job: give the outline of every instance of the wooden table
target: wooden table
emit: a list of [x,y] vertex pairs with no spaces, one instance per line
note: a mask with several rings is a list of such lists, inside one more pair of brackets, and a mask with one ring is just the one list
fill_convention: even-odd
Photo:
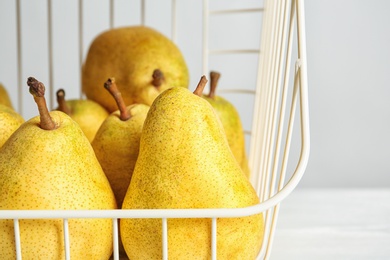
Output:
[[271,260],[309,259],[318,260],[324,259],[329,260],[344,260],[348,259],[381,260],[390,259],[390,189],[315,189],[297,188],[291,195],[282,202],[271,256]]

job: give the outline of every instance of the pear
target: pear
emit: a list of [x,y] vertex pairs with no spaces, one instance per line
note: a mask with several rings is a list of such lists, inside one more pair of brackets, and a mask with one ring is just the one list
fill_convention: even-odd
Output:
[[[231,152],[221,123],[212,106],[200,96],[207,80],[203,75],[194,93],[187,89],[179,87],[170,88],[159,95],[150,107],[141,136],[139,154],[130,184],[122,206],[123,209],[157,209],[238,208],[259,204],[259,198]],[[255,259],[261,247],[264,229],[263,215],[259,213],[248,217],[217,219],[217,259]],[[211,259],[211,219],[168,219],[168,259]],[[124,247],[130,259],[162,259],[161,246],[162,242],[161,219],[121,219],[120,232]]]
[[13,109],[8,106],[1,104],[0,105],[0,147],[4,146],[3,145],[11,135],[21,124],[25,121],[23,117]]
[[8,106],[10,108],[14,109],[14,108],[11,101],[10,97],[6,89],[2,83],[0,83],[0,104],[2,104]]
[[92,41],[82,68],[82,89],[87,98],[95,101],[102,105],[110,112],[117,111],[117,106],[114,100],[110,98],[109,93],[100,91],[101,82],[114,75],[117,83],[121,88],[121,93],[126,104],[142,103],[150,106],[155,98],[164,90],[170,87],[178,86],[187,88],[189,83],[189,74],[187,66],[183,56],[179,49],[171,40],[155,29],[145,26],[126,26],[117,28],[110,29],[101,33]]
[[94,101],[86,99],[75,99],[65,100],[65,89],[60,89],[56,92],[58,107],[55,109],[63,112],[67,114],[74,120],[78,123],[80,127],[91,143],[96,133],[103,122],[107,118],[109,114],[107,110],[98,103]]
[[216,90],[218,83],[218,81],[221,75],[220,73],[215,71],[210,71],[210,90],[208,94],[203,96],[213,107],[216,111],[218,116],[221,121],[227,136],[228,142],[233,154],[241,167],[245,175],[250,179],[250,173],[247,156],[246,154],[244,130],[242,124],[240,116],[235,106],[226,99],[220,96],[216,95]]
[[120,208],[129,185],[139,151],[140,138],[144,122],[150,106],[143,104],[134,104],[126,106],[115,82],[115,78],[110,78],[105,82],[104,86],[117,102],[118,110],[110,114],[102,124],[92,142],[92,146],[99,161],[110,183],[116,198],[118,208]]
[[[11,136],[0,150],[0,210],[41,210],[112,209],[116,208],[115,198],[108,181],[94,153],[90,143],[76,122],[63,112],[59,111],[48,111],[44,95],[45,89],[44,84],[29,76],[27,83],[39,110],[39,116],[34,117],[22,124]],[[21,247],[23,259],[64,259],[63,226],[62,220],[58,219],[19,220]],[[69,219],[70,251],[72,259],[108,259],[112,253],[112,219]],[[0,220],[0,259],[16,259],[15,252],[13,220]]]

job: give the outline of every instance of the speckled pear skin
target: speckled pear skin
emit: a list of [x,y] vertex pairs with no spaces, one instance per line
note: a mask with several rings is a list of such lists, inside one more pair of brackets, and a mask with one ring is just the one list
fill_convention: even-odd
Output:
[[[174,87],[163,92],[153,103],[146,118],[140,142],[140,151],[131,182],[123,203],[122,208],[126,209],[193,208],[234,208],[250,206],[260,203],[256,193],[235,159],[230,149],[221,123],[211,105],[205,100],[184,88]],[[218,237],[217,241],[218,259],[255,259],[262,243],[264,229],[262,213],[248,217],[228,219],[219,219],[217,226]],[[211,219],[168,219],[168,243],[169,259],[210,259],[211,255],[210,247]],[[161,259],[161,219],[122,219],[120,229],[121,237],[129,259]]]
[[119,110],[115,111],[103,122],[92,142],[92,146],[99,161],[110,183],[116,198],[117,204],[120,209],[124,198],[127,191],[139,152],[139,147],[141,134],[144,122],[149,109],[149,106],[142,104],[134,104],[127,107],[131,118],[125,121],[121,121]]
[[[121,87],[121,91],[125,104],[130,105],[136,103],[142,103],[150,106],[155,98],[163,91],[169,87],[178,86],[187,88],[189,83],[189,72],[186,63],[182,54],[178,47],[167,37],[155,29],[145,26],[126,26],[108,30],[98,35],[93,41],[88,51],[87,56],[82,71],[82,89],[88,98],[97,102],[104,106],[109,112],[113,112],[117,110],[117,106],[114,100],[110,96],[108,92],[100,90],[101,83],[106,81],[107,78],[114,76],[117,84]],[[152,77],[154,69],[160,69],[164,75],[165,80],[158,88],[152,85]]]
[[4,105],[10,108],[14,109],[14,108],[9,95],[8,92],[5,87],[1,82],[0,84],[0,104]]
[[84,133],[91,143],[99,128],[105,119],[109,116],[109,112],[98,103],[94,101],[86,99],[73,99],[66,101],[67,105],[71,108],[71,113],[70,115],[73,120],[77,122]]
[[213,107],[215,109],[218,116],[221,121],[227,137],[229,145],[235,157],[248,179],[250,178],[250,171],[247,158],[245,147],[245,138],[244,131],[239,113],[232,103],[220,96],[215,96],[214,98],[210,98],[206,95],[203,95],[203,98],[207,100]]
[[8,106],[0,104],[0,147],[4,146],[3,145],[11,135],[14,131],[16,131],[19,126],[25,121],[23,117],[13,109]]
[[[25,122],[10,138],[0,150],[0,210],[15,209],[116,209],[115,198],[108,181],[94,154],[92,147],[80,128],[70,117],[60,111],[54,111],[49,113],[58,126],[55,130],[44,130],[39,127],[40,117],[35,117]],[[108,259],[112,252],[112,221],[108,219],[70,219],[69,223],[71,258],[76,259]],[[64,259],[63,229],[61,220],[20,220],[21,244],[23,259]],[[15,259],[14,229],[12,220],[0,220],[0,259]]]

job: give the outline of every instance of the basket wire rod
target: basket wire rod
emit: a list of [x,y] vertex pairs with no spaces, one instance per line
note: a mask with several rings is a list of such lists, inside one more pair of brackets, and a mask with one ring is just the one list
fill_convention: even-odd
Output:
[[264,6],[263,27],[262,25],[260,48],[257,78],[255,99],[254,110],[252,121],[252,133],[250,147],[249,162],[250,168],[252,173],[258,173],[256,174],[251,174],[251,181],[258,195],[260,196],[260,184],[263,177],[260,171],[260,164],[257,162],[261,161],[261,155],[259,151],[263,141],[260,134],[264,119],[259,116],[264,107],[264,103],[262,102],[265,91],[264,82],[264,77],[266,70],[266,66],[264,66],[267,54],[268,43],[269,27],[270,19],[268,14],[269,10],[268,3],[269,2],[265,1]]
[[211,233],[211,260],[216,260],[217,258],[217,218],[212,218]]
[[203,36],[202,43],[202,71],[203,75],[207,75],[208,71],[208,62],[209,62],[208,58],[209,52],[208,48],[208,44],[209,38],[208,40],[209,29],[208,31],[209,25],[209,4],[208,0],[203,0],[203,14],[202,33],[203,31],[202,38]]
[[64,237],[64,241],[65,257],[66,260],[70,260],[70,247],[69,230],[69,225],[68,220],[69,219],[65,218],[63,220]]
[[[79,52],[79,71],[82,71],[83,57],[83,0],[79,0],[78,13],[78,28],[79,44],[78,48]],[[79,93],[81,99],[83,97],[82,84],[82,80],[81,73],[79,77],[79,81],[80,89],[79,87],[80,92]]]
[[[269,114],[268,133],[266,153],[266,157],[265,172],[271,173],[272,165],[272,156],[275,150],[274,142],[275,138],[276,121],[277,107],[279,98],[280,88],[280,84],[279,80],[280,74],[280,51],[282,47],[281,36],[281,26],[280,17],[283,17],[282,9],[282,5],[284,1],[276,1],[276,13],[277,11],[275,27],[276,28],[274,49],[272,55],[271,67],[273,68],[269,76],[272,88],[270,95],[270,103],[268,109]],[[264,178],[263,189],[263,198],[268,199],[270,196],[270,180],[271,174],[270,174],[266,174],[266,178]],[[268,218],[266,218],[266,219],[268,223]]]
[[[284,125],[286,108],[286,104],[288,89],[288,83],[290,70],[291,58],[291,53],[293,37],[294,17],[294,0],[291,3],[290,21],[289,22],[287,50],[286,58],[284,79],[283,94],[281,100],[281,106],[279,118],[278,129],[278,134],[275,154],[274,161],[273,177],[271,181],[271,197],[274,193],[274,189],[276,180],[277,170],[277,162],[279,162],[279,158],[281,146],[282,136]],[[286,172],[286,168],[288,156],[290,149],[291,132],[293,127],[292,123],[295,120],[290,120],[289,125],[287,128],[287,134],[285,148],[284,152],[284,156],[282,160],[282,164],[279,176],[279,183],[278,190],[282,189]],[[279,211],[280,204],[277,204],[274,208],[272,217],[272,221],[268,238],[267,248],[265,258],[268,258],[271,251],[277,219]],[[293,100],[290,111],[291,116],[295,115],[296,100]],[[297,71],[294,80],[294,92],[295,92],[297,80]],[[285,21],[287,23],[287,16]],[[282,53],[282,58],[284,55]]]
[[[248,162],[251,170],[250,180],[256,191],[259,195],[259,189],[258,184],[261,178],[258,168],[258,164],[255,164],[256,160],[258,156],[259,139],[258,135],[259,121],[259,111],[262,103],[260,102],[261,98],[262,87],[262,73],[264,69],[262,65],[264,60],[265,53],[264,48],[266,41],[265,42],[266,37],[268,20],[267,17],[267,0],[264,4],[264,14],[262,19],[263,23],[260,40],[260,45],[258,63],[258,71],[256,81],[256,88],[254,106],[254,112],[252,118],[252,127],[251,132],[252,132],[250,144],[250,150]],[[259,174],[251,174],[254,172]]]
[[22,80],[22,57],[21,44],[22,40],[21,31],[21,9],[20,0],[16,0],[16,20],[17,40],[17,67],[18,97],[18,110],[21,114],[23,108],[23,104],[22,99],[23,101]]
[[[51,0],[47,0],[48,16],[47,18],[48,22],[48,72],[49,79],[48,80],[50,93],[54,93],[54,88],[53,83],[54,85],[53,74],[53,42],[52,15],[52,2]],[[49,106],[54,109],[54,100],[52,96],[49,101]]]
[[[274,47],[271,58],[271,68],[273,68],[269,75],[270,81],[269,85],[273,87],[269,92],[270,102],[267,108],[269,115],[268,130],[266,146],[266,158],[265,171],[271,173],[272,163],[272,154],[274,150],[274,143],[276,123],[276,116],[280,90],[280,84],[279,80],[280,76],[280,69],[281,59],[280,50],[282,47],[282,39],[281,34],[282,28],[280,27],[284,24],[280,22],[280,17],[284,17],[283,8],[283,1],[279,1],[275,3],[275,9],[276,13],[275,18],[275,40]],[[265,212],[265,229],[264,236],[266,243],[263,243],[263,245],[268,245],[268,238],[270,233],[271,219],[273,212],[272,208]],[[268,199],[270,196],[270,174],[266,174],[265,178],[263,178],[262,189],[262,193],[263,199]],[[265,250],[265,246],[263,246],[261,250]]]
[[262,201],[266,200],[266,183],[268,179],[267,176],[269,166],[268,162],[269,156],[268,152],[270,145],[270,135],[271,119],[270,108],[272,105],[272,95],[274,88],[273,84],[272,86],[271,75],[274,68],[273,58],[275,53],[276,29],[276,22],[277,16],[276,1],[272,1],[273,6],[271,10],[272,12],[272,19],[270,39],[270,48],[268,52],[266,64],[269,65],[265,76],[266,80],[265,84],[266,90],[265,97],[266,95],[265,107],[264,120],[265,118],[264,126],[263,139],[264,141],[261,150],[262,161],[260,171],[264,177],[261,179],[260,190],[261,190],[260,199]]
[[168,227],[167,218],[162,218],[162,259],[164,260],[168,260]]
[[19,223],[19,219],[15,218],[14,220],[13,218],[14,226],[14,232],[15,242],[16,258],[17,260],[21,260],[22,259],[21,246],[20,230]]
[[265,181],[267,173],[265,169],[267,156],[266,155],[266,151],[268,135],[269,116],[270,94],[272,88],[269,77],[270,73],[272,69],[271,64],[272,55],[274,46],[275,22],[274,18],[276,17],[275,10],[275,1],[270,1],[269,5],[267,13],[267,18],[269,21],[267,25],[268,30],[266,35],[267,39],[265,43],[265,50],[266,54],[264,57],[263,65],[262,65],[264,69],[262,77],[261,88],[262,90],[260,102],[261,104],[261,114],[266,116],[261,117],[260,120],[261,129],[258,129],[258,134],[261,141],[257,152],[260,158],[258,164],[259,169],[258,170],[261,176],[257,189],[259,190],[259,195],[260,201],[264,201],[264,191]]
[[119,260],[119,241],[118,222],[118,218],[114,218],[112,219],[113,229],[113,260]]
[[172,18],[171,25],[171,38],[173,42],[177,43],[177,2],[176,0],[172,0],[171,3],[171,20]]
[[223,14],[240,13],[257,12],[263,12],[264,10],[264,8],[247,8],[243,9],[239,9],[223,10],[216,10],[210,11],[210,14],[214,15],[217,14]]
[[114,0],[110,0],[109,3],[109,27],[111,30],[114,26]]
[[140,12],[141,16],[141,25],[145,25],[145,19],[146,13],[145,0],[141,0],[141,5],[140,9],[141,8]]
[[[288,32],[287,50],[287,54],[285,53],[286,49],[286,39],[288,18],[287,13],[289,5],[288,4],[289,1],[283,1],[283,17],[284,17],[281,36],[282,35],[278,68],[279,74],[277,78],[277,82],[278,88],[283,76],[283,85],[282,92],[278,91],[277,96],[278,94],[277,100],[281,99],[280,100],[280,106],[276,133],[277,133],[274,153],[274,157],[272,165],[273,166],[272,170],[271,181],[269,196],[271,196],[274,194],[275,190],[276,177],[278,176],[278,165],[281,147],[285,116],[287,94],[288,92],[288,82],[290,67],[291,60],[292,38],[292,26],[290,25]],[[292,19],[290,19],[290,24],[294,23]],[[278,111],[275,107],[275,113]],[[285,64],[283,62],[285,57]],[[285,69],[283,75],[283,68]]]
[[214,50],[209,50],[209,54],[217,55],[222,54],[234,54],[251,53],[259,53],[259,50],[257,49],[226,49],[228,50],[223,49],[219,50],[218,49]]

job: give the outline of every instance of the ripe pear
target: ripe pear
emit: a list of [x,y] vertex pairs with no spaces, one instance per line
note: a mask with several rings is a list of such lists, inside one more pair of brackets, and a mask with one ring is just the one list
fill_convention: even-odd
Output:
[[86,99],[75,99],[65,100],[65,89],[60,89],[56,92],[58,107],[55,109],[63,112],[67,114],[74,120],[78,123],[80,127],[91,143],[96,133],[103,122],[107,118],[109,114],[107,110],[98,103],[94,101]]
[[170,87],[178,86],[187,88],[189,83],[189,74],[187,66],[183,56],[179,49],[171,40],[155,29],[145,26],[127,26],[107,30],[96,37],[90,46],[82,70],[82,88],[87,98],[95,101],[101,104],[110,112],[117,111],[117,106],[114,100],[110,97],[108,93],[100,91],[101,82],[114,75],[117,83],[121,88],[121,93],[126,104],[129,105],[136,103],[141,103],[150,106],[155,98],[164,90]]
[[[204,75],[193,94],[188,89],[177,87],[170,88],[158,96],[153,103],[145,121],[140,143],[140,150],[130,185],[122,205],[123,209],[166,209],[225,208],[239,208],[259,204],[259,198],[235,159],[230,149],[222,126],[215,111],[209,103],[200,96],[207,80]],[[255,259],[261,247],[264,232],[263,215],[259,213],[248,217],[217,219],[217,259]],[[168,219],[168,259],[211,259],[211,219]],[[161,246],[162,242],[161,219],[121,219],[120,232],[124,247],[130,259],[162,259]]]
[[13,109],[8,106],[1,104],[0,105],[0,147],[4,146],[3,145],[11,135],[21,124],[25,121],[23,117]]
[[110,183],[116,198],[118,208],[120,208],[130,182],[139,151],[140,138],[144,122],[150,106],[143,104],[134,104],[126,106],[113,77],[105,82],[104,86],[117,102],[118,110],[110,114],[102,124],[91,144],[100,163]]
[[6,89],[2,83],[0,83],[0,104],[2,104],[8,106],[10,108],[14,109],[14,108],[11,101],[10,97]]
[[208,94],[203,96],[213,107],[216,111],[218,116],[221,121],[227,136],[228,142],[233,154],[241,167],[245,175],[250,179],[250,172],[246,153],[245,142],[245,138],[244,131],[239,113],[232,103],[231,103],[226,99],[220,96],[216,95],[216,90],[220,76],[220,72],[212,71],[210,73],[210,90]]
[[[76,122],[63,112],[57,111],[49,112],[44,97],[45,88],[43,84],[30,76],[27,83],[38,107],[40,115],[32,118],[21,125],[8,140],[0,150],[0,210],[40,210],[115,209],[116,205],[114,196],[108,181],[94,153],[90,143]],[[21,247],[23,259],[64,259],[63,226],[62,220],[58,219],[19,220]],[[69,219],[70,251],[72,259],[108,259],[112,253],[112,219]],[[0,259],[15,259],[14,229],[12,220],[0,220]]]

